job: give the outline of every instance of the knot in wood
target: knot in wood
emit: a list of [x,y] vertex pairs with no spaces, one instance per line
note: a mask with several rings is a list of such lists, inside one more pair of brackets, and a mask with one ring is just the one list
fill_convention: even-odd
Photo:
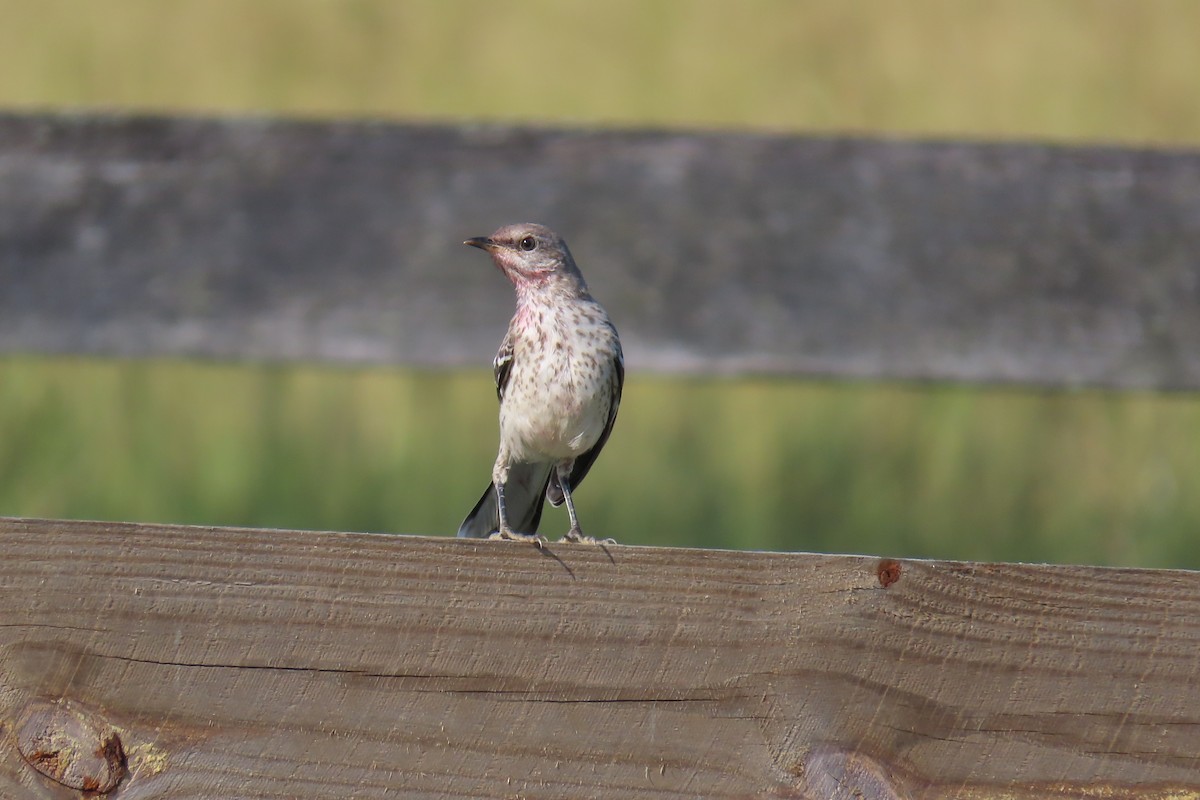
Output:
[[83,791],[102,793],[112,791],[127,773],[127,763],[120,737],[114,729],[96,713],[70,701],[34,701],[27,706],[20,717],[17,729],[17,748],[24,760],[35,770],[62,785]]
[[802,798],[820,798],[824,800],[910,800],[914,796],[905,789],[899,775],[886,764],[862,753],[833,746],[823,745],[813,749],[804,760],[800,771]]

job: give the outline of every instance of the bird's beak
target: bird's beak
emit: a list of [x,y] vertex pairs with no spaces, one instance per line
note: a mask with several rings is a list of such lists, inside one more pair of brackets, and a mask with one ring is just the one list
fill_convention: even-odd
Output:
[[491,239],[487,237],[474,237],[465,240],[462,244],[489,251],[495,248],[495,242]]

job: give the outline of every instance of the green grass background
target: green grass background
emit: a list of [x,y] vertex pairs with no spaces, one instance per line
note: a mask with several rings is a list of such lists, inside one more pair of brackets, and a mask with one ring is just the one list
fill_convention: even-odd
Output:
[[[789,2],[694,0],[487,2],[371,0],[0,0],[0,105],[10,108],[87,108],[419,119],[480,119],[598,125],[714,126],[783,131],[849,131],[920,136],[1200,145],[1200,5],[1188,0],[958,0]],[[918,556],[1200,567],[1200,405],[1193,396],[1023,392],[983,388],[672,379],[631,372],[621,418],[607,450],[578,496],[588,530],[635,543],[866,552]],[[486,365],[469,373],[7,357],[0,360],[0,514],[450,534],[485,485],[495,446],[495,402]],[[553,534],[566,523],[555,510],[544,525]]]

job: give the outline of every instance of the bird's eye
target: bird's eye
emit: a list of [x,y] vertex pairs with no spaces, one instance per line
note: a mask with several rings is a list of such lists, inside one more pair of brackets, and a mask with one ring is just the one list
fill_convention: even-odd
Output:
[[520,240],[519,244],[520,250],[528,252],[534,250],[536,247],[536,241],[534,237],[530,236],[526,236]]

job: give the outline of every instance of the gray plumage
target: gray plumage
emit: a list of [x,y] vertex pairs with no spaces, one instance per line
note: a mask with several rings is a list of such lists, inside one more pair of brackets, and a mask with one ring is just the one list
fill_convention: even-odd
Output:
[[624,380],[623,356],[616,331],[603,307],[593,299],[563,239],[543,226],[527,223],[507,226],[487,237],[471,238],[464,243],[489,251],[496,266],[510,279],[516,289],[516,310],[493,364],[500,409],[500,441],[491,484],[459,528],[459,537],[491,537],[541,542],[536,533],[546,498],[555,506],[566,502],[571,523],[566,540],[596,542],[580,530],[572,497],[609,437],[619,406]]

